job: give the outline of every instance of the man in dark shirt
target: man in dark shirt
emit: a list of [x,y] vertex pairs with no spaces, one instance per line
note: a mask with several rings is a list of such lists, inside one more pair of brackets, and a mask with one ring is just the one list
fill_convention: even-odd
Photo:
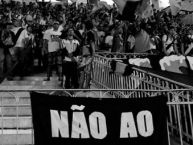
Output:
[[16,39],[15,41],[16,37],[14,34],[10,29],[11,24],[12,25],[11,23],[7,23],[1,28],[3,28],[1,32],[0,45],[1,48],[0,59],[1,57],[0,62],[0,77],[3,77],[4,73],[6,72],[8,76],[8,80],[12,78],[8,72],[12,72],[11,70],[13,66],[12,63],[11,55],[9,49],[13,47],[14,46],[16,42],[15,43]]

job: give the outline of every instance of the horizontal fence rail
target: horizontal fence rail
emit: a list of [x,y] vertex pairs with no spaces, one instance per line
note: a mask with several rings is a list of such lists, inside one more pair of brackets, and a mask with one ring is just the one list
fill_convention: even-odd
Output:
[[119,59],[123,59],[132,58],[136,58],[143,57],[151,55],[155,55],[156,54],[142,53],[125,53],[111,52],[112,53],[106,52],[97,52],[96,54],[99,56],[106,57],[104,58]]

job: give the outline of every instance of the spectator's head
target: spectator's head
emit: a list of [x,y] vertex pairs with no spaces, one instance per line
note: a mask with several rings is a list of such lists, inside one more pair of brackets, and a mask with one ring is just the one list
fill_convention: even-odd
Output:
[[92,21],[86,21],[85,26],[86,30],[92,30],[93,29],[93,25]]
[[135,24],[134,22],[134,32],[135,34],[141,31],[141,29],[139,21],[138,20]]
[[171,26],[169,30],[169,34],[172,35],[176,34],[175,33],[175,27]]
[[54,21],[53,24],[53,26],[54,30],[58,30],[59,26],[59,22],[58,21]]
[[28,25],[32,25],[33,23],[33,19],[31,15],[27,15],[26,18],[26,22]]
[[69,28],[73,27],[73,21],[74,20],[70,19],[68,21],[68,26]]
[[32,30],[33,30],[31,25],[28,25],[26,31],[27,29],[28,34],[32,34]]
[[13,18],[13,20],[12,21],[14,26],[16,27],[20,27],[21,25],[21,20],[20,20],[17,18]]
[[74,36],[74,32],[73,28],[69,28],[68,31],[68,37],[70,37]]

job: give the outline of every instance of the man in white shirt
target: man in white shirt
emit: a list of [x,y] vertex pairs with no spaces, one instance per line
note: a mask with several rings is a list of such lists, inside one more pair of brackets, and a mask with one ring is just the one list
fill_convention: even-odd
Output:
[[29,73],[31,73],[33,69],[33,55],[32,51],[34,47],[35,43],[34,42],[34,35],[32,33],[32,26],[30,25],[28,25],[26,29],[23,31],[22,32],[19,38],[19,41],[21,38],[20,45],[17,46],[23,49],[21,49],[20,62],[20,69],[21,67],[20,72],[22,69],[22,73],[21,71],[22,74],[21,77],[25,75],[29,75]]
[[65,76],[66,77],[65,86],[66,89],[70,89],[75,88],[76,90],[79,86],[78,81],[78,69],[77,71],[79,59],[78,60],[79,50],[78,48],[79,44],[78,40],[74,39],[74,30],[71,28],[69,28],[68,33],[68,38],[66,39],[62,39],[61,44],[63,51],[64,60],[63,69],[63,73]]
[[[25,62],[25,59],[29,56],[25,56],[28,55],[25,53],[29,46],[29,42],[31,41],[32,42],[34,38],[33,34],[32,33],[32,29],[30,25],[26,27],[26,29],[21,28],[21,23],[19,19],[15,19],[14,21],[13,19],[13,25],[14,25],[11,31],[15,34],[16,38],[15,46],[9,49],[10,55],[12,56],[10,62],[11,66],[8,66],[10,70],[17,62],[17,64],[15,68],[12,73],[11,75],[10,73],[10,80],[12,75],[13,76],[16,74],[14,73],[21,75],[19,76],[23,76],[24,70],[23,70]],[[32,43],[31,44],[32,46]]]
[[[48,62],[47,73],[47,77],[46,81],[49,81],[50,79],[51,74],[52,76],[52,72],[54,65],[56,68],[56,72],[59,76],[60,79],[60,77],[58,65],[58,52],[60,48],[59,39],[60,34],[61,36],[61,32],[59,30],[59,23],[60,22],[56,21],[53,23],[53,27],[45,31],[44,36],[43,38],[46,44],[44,44],[44,48],[43,48],[44,50],[42,51],[47,51],[48,53]],[[45,48],[46,47],[48,48]]]

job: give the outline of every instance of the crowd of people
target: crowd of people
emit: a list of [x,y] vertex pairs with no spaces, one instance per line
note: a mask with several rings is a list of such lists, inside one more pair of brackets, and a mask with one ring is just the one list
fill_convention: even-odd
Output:
[[4,80],[5,76],[8,80],[12,80],[15,75],[19,75],[21,78],[26,75],[30,75],[34,69],[34,60],[38,60],[38,65],[39,69],[47,72],[47,76],[45,80],[49,82],[53,70],[55,69],[60,81],[63,82],[63,75],[66,75],[65,88],[89,88],[91,78],[92,66],[92,62],[96,51],[101,51],[125,53],[154,53],[154,54],[166,56],[174,54],[178,55],[191,56],[193,55],[193,32],[191,26],[184,25],[178,18],[173,16],[169,13],[162,11],[162,12],[154,10],[152,16],[144,19],[137,17],[133,23],[125,20],[121,20],[117,7],[114,5],[111,9],[104,7],[94,11],[93,10],[93,6],[81,4],[77,6],[76,4],[68,5],[58,5],[54,6],[50,3],[32,3],[28,4],[16,2],[6,3],[5,2],[0,5],[0,69],[0,78]]

